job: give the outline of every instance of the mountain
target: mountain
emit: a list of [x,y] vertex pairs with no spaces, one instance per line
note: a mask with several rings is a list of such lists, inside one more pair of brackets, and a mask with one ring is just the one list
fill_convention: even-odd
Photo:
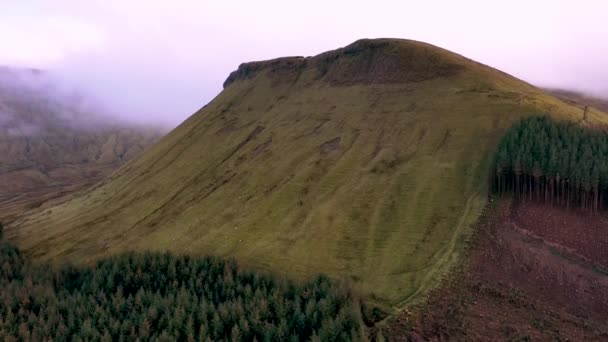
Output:
[[62,93],[43,71],[0,67],[0,206],[1,210],[0,219],[6,220],[49,198],[93,184],[107,176],[125,162],[142,152],[145,148],[158,140],[161,132],[158,128],[137,126],[110,119],[92,106],[85,104],[82,95]]
[[421,298],[458,260],[487,199],[491,156],[504,132],[522,117],[549,112],[553,119],[579,121],[590,125],[607,119],[601,112],[592,112],[584,119],[582,109],[554,97],[544,91],[504,73],[435,46],[410,40],[379,39],[358,41],[348,46],[312,57],[292,57],[242,64],[225,82],[223,91],[211,102],[145,152],[91,190],[52,208],[42,208],[7,228],[6,235],[29,255],[41,260],[57,260],[89,263],[101,257],[131,250],[168,250],[180,253],[229,256],[249,266],[283,273],[294,279],[304,279],[321,272],[335,278],[349,279],[355,288],[384,306],[400,307]]

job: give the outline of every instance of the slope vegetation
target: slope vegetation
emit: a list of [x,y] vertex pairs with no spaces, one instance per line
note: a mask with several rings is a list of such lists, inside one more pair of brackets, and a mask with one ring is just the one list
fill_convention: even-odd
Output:
[[99,261],[95,266],[81,268],[65,265],[58,269],[39,264],[32,264],[12,245],[0,239],[0,262],[3,266],[0,272],[0,300],[0,336],[5,340],[18,341],[74,340],[103,341],[136,340],[153,341],[367,341],[359,305],[352,293],[325,277],[319,277],[305,284],[295,284],[280,278],[239,268],[236,263],[215,258],[176,257],[169,254],[131,253]]
[[[294,57],[244,64],[229,76],[222,93],[140,157],[128,163],[92,191],[48,210],[42,209],[11,226],[6,234],[29,254],[43,260],[68,260],[87,264],[103,256],[129,250],[167,250],[183,253],[234,256],[242,263],[304,279],[320,271],[334,277],[351,279],[356,289],[383,303],[397,307],[411,302],[440,279],[462,252],[461,248],[486,201],[492,154],[502,134],[521,117],[548,112],[558,120],[582,120],[582,111],[518,79],[445,50],[412,40],[360,40],[346,47],[311,57]],[[585,119],[590,121],[603,120],[602,114],[595,112]]]

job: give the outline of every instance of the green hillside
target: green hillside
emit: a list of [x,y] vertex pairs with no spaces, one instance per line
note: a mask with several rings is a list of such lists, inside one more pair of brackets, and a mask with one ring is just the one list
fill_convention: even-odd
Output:
[[[234,257],[245,265],[284,273],[295,279],[304,279],[320,272],[351,280],[356,289],[383,303],[400,307],[434,284],[459,256],[471,224],[477,219],[486,200],[493,152],[503,133],[521,117],[548,112],[556,119],[581,120],[582,109],[554,98],[543,91],[503,73],[432,45],[406,40],[362,40],[340,49],[309,58],[295,57],[244,64],[229,77],[221,94],[138,158],[130,162],[90,192],[51,209],[40,210],[8,228],[6,235],[28,254],[41,260],[72,261],[85,264],[107,255],[129,250],[169,251],[199,255],[210,254]],[[601,112],[590,113],[588,121],[605,120]]]

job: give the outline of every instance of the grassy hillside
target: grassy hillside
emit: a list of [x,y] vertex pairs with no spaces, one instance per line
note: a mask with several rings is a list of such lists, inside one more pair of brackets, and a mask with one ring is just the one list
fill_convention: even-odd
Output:
[[[287,58],[241,65],[228,79],[222,93],[148,151],[125,166],[93,190],[73,200],[48,210],[44,209],[10,226],[6,235],[29,254],[43,260],[65,260],[88,263],[103,256],[127,250],[166,250],[197,255],[210,254],[235,257],[242,263],[287,274],[294,278],[306,278],[321,271],[335,277],[351,279],[356,289],[387,305],[402,306],[435,284],[461,254],[463,242],[486,201],[491,155],[503,133],[519,118],[550,111],[556,119],[582,120],[582,110],[508,75],[437,47],[408,40],[363,40],[341,49],[308,58]],[[586,120],[603,120],[602,113],[594,112]]]

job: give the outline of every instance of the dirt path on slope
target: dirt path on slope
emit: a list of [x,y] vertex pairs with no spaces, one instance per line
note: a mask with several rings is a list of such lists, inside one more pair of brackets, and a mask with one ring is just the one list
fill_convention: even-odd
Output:
[[464,230],[469,227],[470,222],[472,221],[470,217],[473,213],[472,209],[474,201],[478,199],[479,193],[478,191],[467,199],[463,212],[452,234],[452,236],[448,244],[436,253],[439,257],[429,268],[430,270],[425,275],[420,285],[414,293],[396,305],[393,306],[394,312],[398,313],[403,310],[403,308],[411,304],[413,301],[418,299],[421,294],[427,291],[436,284],[438,279],[443,275],[441,274],[448,272],[450,268],[457,260],[458,256],[455,252],[458,240],[461,236]]

